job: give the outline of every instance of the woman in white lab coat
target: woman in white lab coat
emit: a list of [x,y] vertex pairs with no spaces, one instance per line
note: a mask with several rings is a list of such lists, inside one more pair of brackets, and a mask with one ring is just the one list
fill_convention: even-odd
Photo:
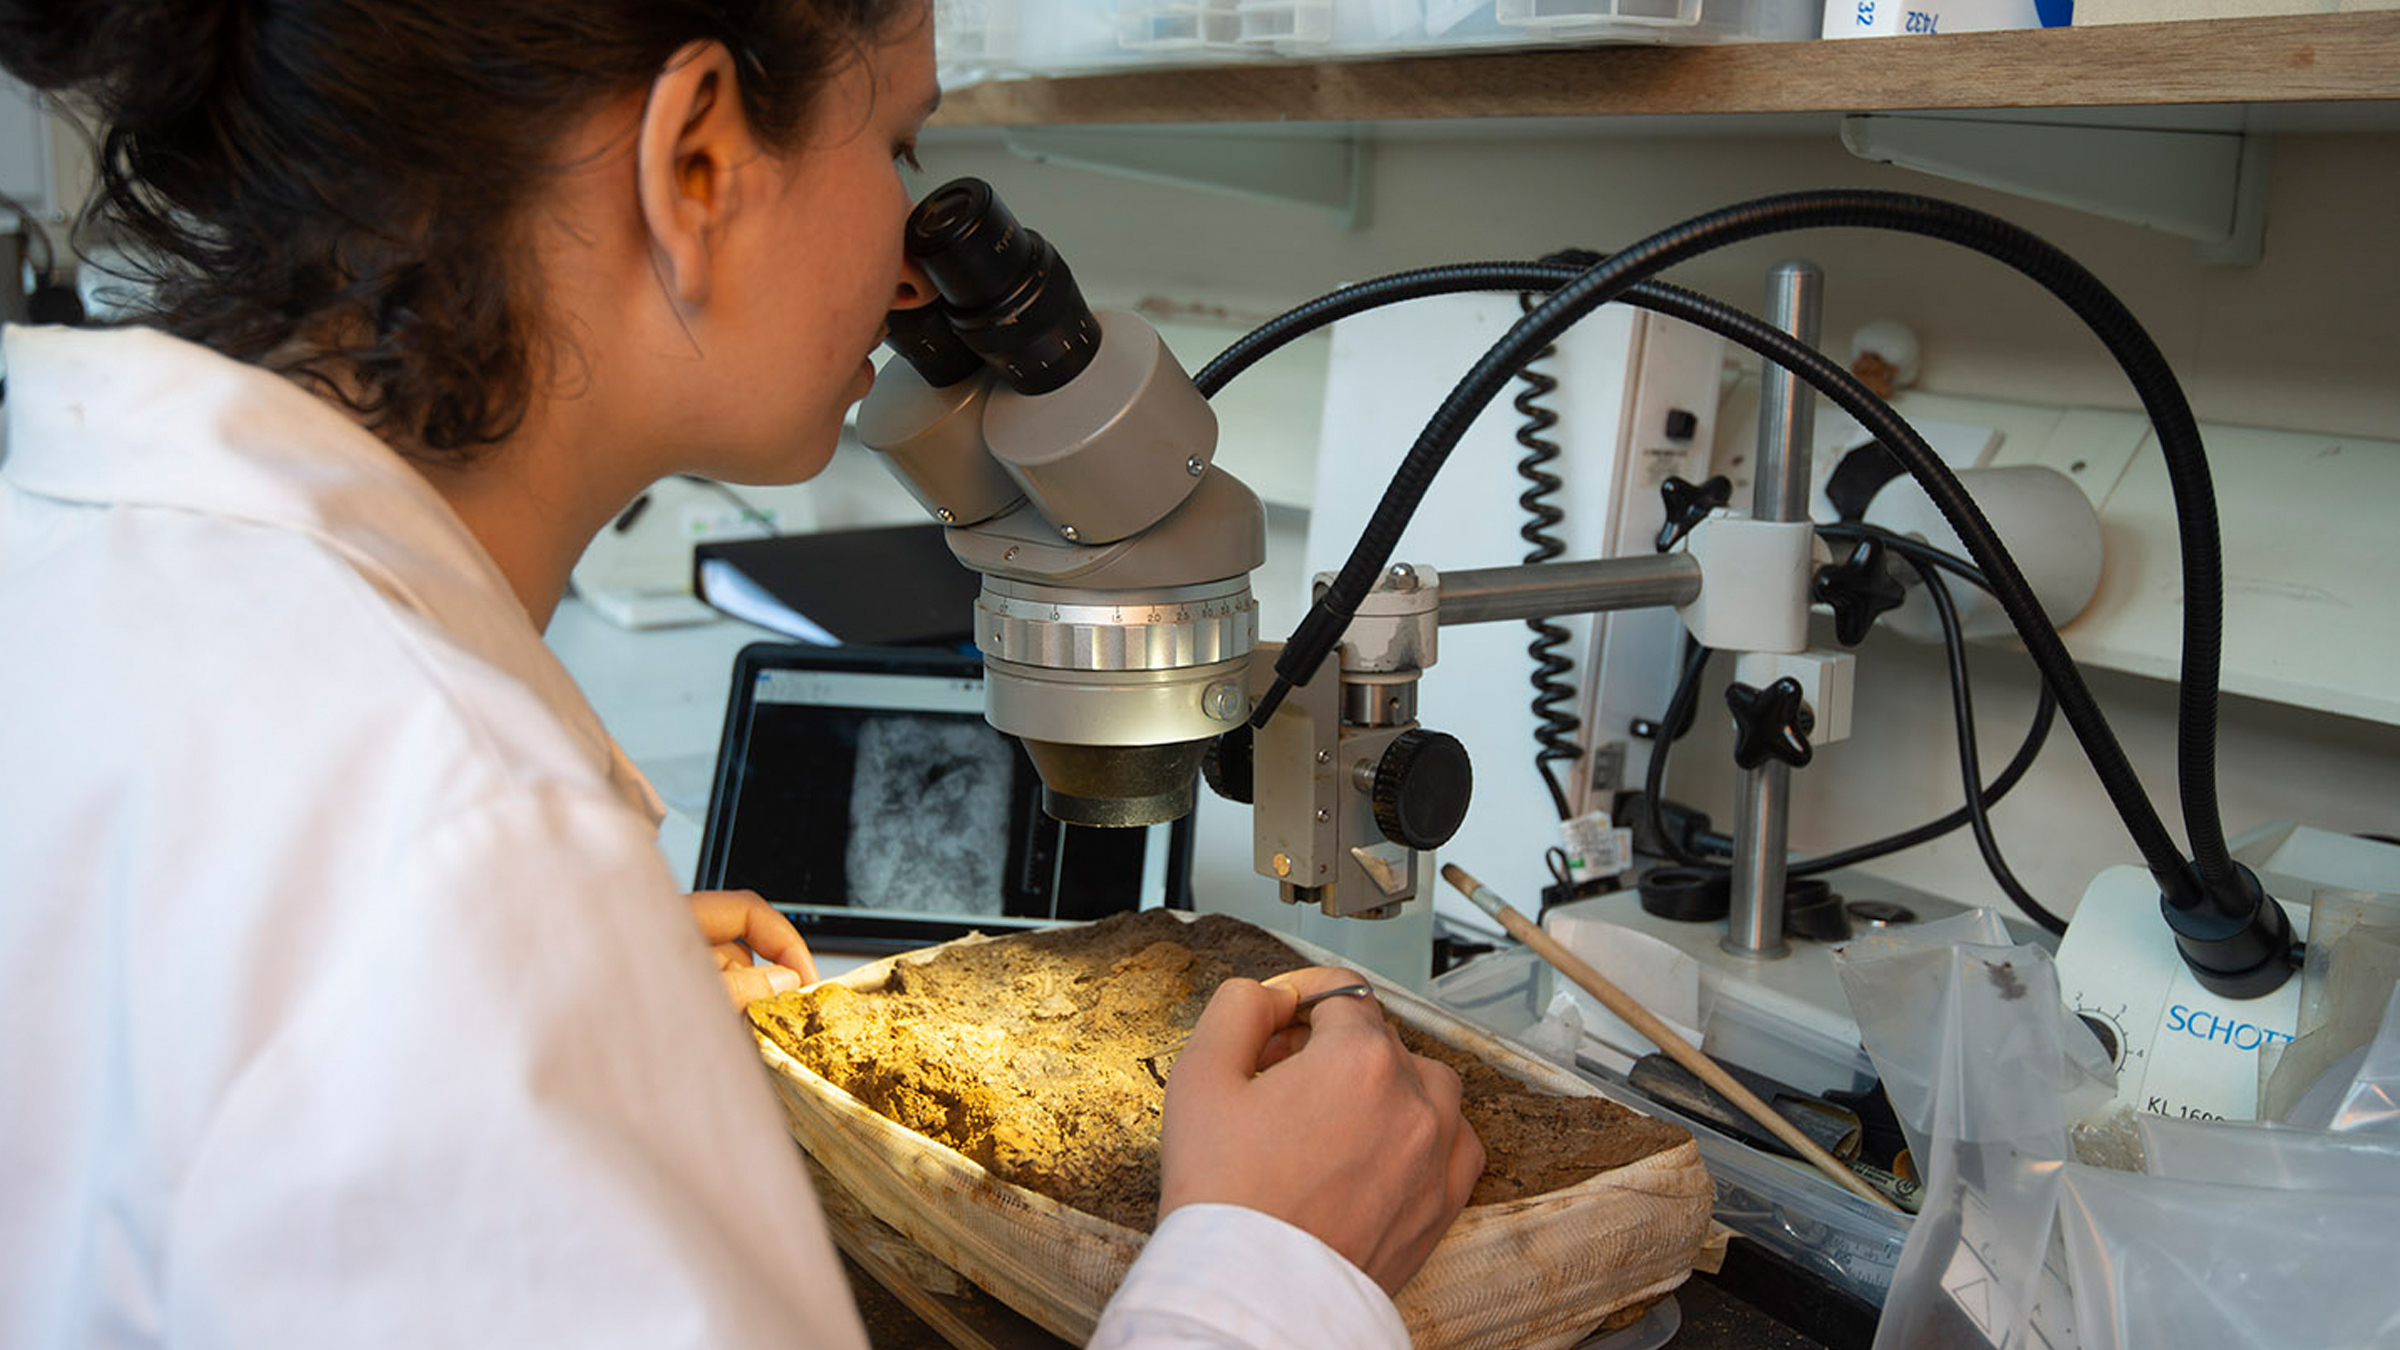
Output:
[[[797,939],[751,896],[680,898],[651,840],[658,805],[539,639],[584,542],[646,484],[675,471],[755,483],[806,479],[826,463],[888,309],[929,296],[899,252],[907,199],[895,171],[936,98],[924,0],[249,0],[0,0],[0,63],[29,83],[86,97],[106,125],[101,221],[159,268],[146,327],[10,330],[0,492],[0,1243],[0,1345],[858,1345],[863,1339],[814,1204],[718,972],[757,993],[750,952],[807,971]],[[1292,1035],[1294,990],[1235,982],[1214,1000],[1170,1083],[1161,1228],[1101,1325],[1107,1343],[1394,1344],[1404,1337],[1389,1300],[1455,1215],[1482,1160],[1449,1072],[1406,1055],[1366,1004],[1335,999]]]

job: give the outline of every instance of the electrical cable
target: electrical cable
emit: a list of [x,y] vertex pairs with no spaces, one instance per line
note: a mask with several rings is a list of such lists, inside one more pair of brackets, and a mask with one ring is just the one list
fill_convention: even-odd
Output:
[[[1813,355],[1820,366],[1831,367],[1829,361],[1788,336],[1748,316],[1694,294],[1657,283],[1645,283],[1625,297],[1630,303],[1700,324],[1775,359],[1777,346],[1787,344]],[[1861,525],[1822,526],[1820,531],[1839,537],[1863,538],[1872,532],[1901,556],[1926,559],[1951,570],[1983,589],[1991,589],[1979,567],[1922,541]],[[1922,827],[1893,838],[1909,842],[1878,841],[1831,856],[1845,860],[1818,867],[1799,863],[1804,875],[1881,856],[1946,833],[1967,822],[1964,812],[1955,812],[1936,823],[1940,828]],[[1655,749],[1645,794],[1652,833],[1675,860],[1689,866],[1710,866],[1711,862],[1685,848],[1681,839],[1664,827],[1659,782],[1663,775],[1662,757]],[[1670,709],[1666,725],[1685,728],[1696,705],[1696,672],[1677,686],[1684,694]],[[1431,270],[1454,274],[1444,280],[1463,280],[1455,274],[1488,271],[1517,277],[1524,265],[1486,264]],[[2051,718],[2037,708],[2038,737],[2031,735],[2017,762],[2028,766],[2047,735]],[[1859,418],[1872,429],[1877,419],[1897,424],[1904,436],[1915,436],[1912,428],[1885,406],[1883,419]],[[2055,713],[2055,696],[2045,680],[2043,705]],[[1881,406],[1881,400],[1858,386],[1856,396]],[[1497,289],[1488,275],[1474,289]],[[1693,659],[1704,666],[1707,654],[1703,649]],[[1848,372],[1837,372],[1846,380]],[[1412,278],[1422,274],[1403,274]]]
[[[1814,876],[1881,858],[1941,837],[1970,822],[1970,807],[1962,807],[1925,824],[1876,841],[1828,853],[1787,867],[1787,876]],[[1988,810],[2018,784],[2043,749],[2057,706],[2046,685],[2038,688],[2035,715],[2015,756],[1981,793],[1980,804]]]
[[[1978,807],[1987,810],[2005,797],[2027,773],[2045,745],[2057,705],[2046,683],[2039,683],[2034,716],[2025,737],[2009,764],[1966,805],[1934,820],[1890,836],[1789,864],[1786,878],[1815,876],[1884,857],[1936,839],[1972,822]],[[1681,736],[1698,701],[1699,681],[1709,653],[1695,644],[1673,694],[1645,777],[1643,808],[1650,830],[1668,857],[1681,866],[1726,870],[1726,864],[1685,846],[1682,839],[1664,825],[1663,795],[1668,749]],[[1819,526],[1819,534],[1856,538],[1874,536],[1906,557],[1905,545],[1917,542],[1873,526]],[[1940,550],[1925,546],[1921,551],[1934,557],[1917,563],[1920,567],[1943,566],[1937,559],[1948,559],[1951,570],[1971,574],[1972,567]],[[1955,699],[1965,677],[1963,646],[1959,659],[1948,666]],[[1980,781],[1979,764],[1973,778]]]
[[[1540,434],[1559,421],[1557,414],[1536,400],[1558,388],[1559,381],[1536,367],[1555,355],[1555,346],[1545,347],[1517,377],[1526,384],[1513,401],[1514,409],[1525,418],[1515,436],[1527,453],[1516,463],[1517,474],[1531,484],[1517,499],[1530,518],[1520,529],[1520,537],[1532,547],[1523,560],[1527,564],[1546,562],[1566,552],[1564,542],[1549,530],[1564,521],[1564,511],[1548,500],[1564,482],[1541,466],[1559,458],[1561,447]],[[1559,820],[1564,821],[1572,815],[1567,795],[1551,765],[1556,761],[1577,762],[1583,752],[1573,739],[1581,720],[1563,707],[1574,699],[1575,689],[1561,678],[1572,673],[1574,662],[1559,651],[1571,641],[1572,630],[1539,616],[1525,621],[1533,636],[1526,649],[1535,666],[1529,678],[1535,693],[1530,706],[1536,721],[1534,767],[1552,799]]]
[[[1537,367],[1557,356],[1555,344],[1543,347],[1516,376],[1524,385],[1511,404],[1524,420],[1514,437],[1527,452],[1516,465],[1517,474],[1530,485],[1517,499],[1530,518],[1518,531],[1530,549],[1523,561],[1533,565],[1562,556],[1567,544],[1552,531],[1565,520],[1565,512],[1551,500],[1561,488],[1564,480],[1544,467],[1560,457],[1562,447],[1542,434],[1559,422],[1559,415],[1540,400],[1559,389],[1561,380]],[[1554,763],[1580,764],[1584,752],[1575,735],[1581,728],[1580,718],[1566,708],[1577,698],[1574,686],[1566,681],[1576,663],[1561,651],[1573,640],[1570,628],[1539,616],[1525,621],[1533,636],[1526,650],[1535,667],[1529,678],[1535,693],[1530,706],[1536,720],[1534,765],[1562,822],[1572,817],[1569,798],[1552,767]],[[1598,261],[1601,255],[1583,250],[1567,250],[1544,256],[1542,264],[1582,270]],[[1520,312],[1530,312],[1536,304],[1532,292],[1519,292]]]
[[[1811,876],[1883,857],[1934,839],[1971,822],[1977,809],[1997,802],[2021,780],[2044,745],[2058,705],[2046,681],[2040,685],[2035,717],[2023,744],[1999,777],[1966,807],[1899,834],[1791,865],[1787,877]],[[1708,868],[1722,865],[1685,847],[1677,833],[1666,828],[1663,816],[1663,780],[1669,746],[1691,728],[1696,711],[1699,678],[1712,652],[1692,642],[1684,672],[1667,712],[1658,722],[1659,731],[1645,779],[1644,804],[1650,832],[1669,856],[1681,865]],[[1864,524],[1820,525],[1818,533],[1837,539],[1874,539],[1921,567],[1942,567],[1981,589],[1991,589],[1976,565],[1916,538]],[[1683,308],[1674,302],[1691,294],[1647,283],[1630,299],[1646,308]],[[1519,431],[1520,444],[1549,425],[1544,421]],[[1563,819],[1566,811],[1563,795],[1552,780],[1551,787]],[[1526,412],[1527,393],[1518,395],[1518,411]],[[1963,666],[1953,670],[1954,679],[1963,673]]]
[[1980,570],[1970,562],[1916,537],[1859,522],[1841,522],[1816,524],[1816,533],[1827,538],[1845,541],[1875,540],[1894,553],[1914,561],[1924,562],[1950,572],[1974,586],[1989,593],[1991,589]]
[[[1993,582],[1994,593],[2033,655],[2172,911],[2187,950],[2237,944],[2260,923],[2256,896],[2218,882],[2232,873],[2214,792],[2214,711],[2221,644],[2222,576],[2212,490],[2189,403],[2140,323],[2087,270],[2037,237],[1977,211],[1906,194],[1841,191],[1794,194],[1730,207],[1662,231],[1571,279],[1509,331],[1455,387],[1412,447],[1339,577],[1304,618],[1277,664],[1277,681],[1258,705],[1253,722],[1264,721],[1291,683],[1307,679],[1346,625],[1451,448],[1527,353],[1603,302],[1632,296],[1649,273],[1728,243],[1792,229],[1854,224],[1944,239],[1993,256],[2045,286],[2096,332],[2137,387],[2169,463],[2183,544],[2186,608],[2178,744],[2179,783],[2196,862],[2184,861],[2029,586],[1968,494],[1919,436],[1837,364],[1775,329],[1687,292],[1681,314],[1775,359],[1862,422],[1915,476]],[[1201,372],[1205,393],[1281,342],[1350,311],[1448,289],[1492,289],[1503,274],[1519,290],[1536,269],[1504,264],[1428,270],[1353,287],[1296,309],[1230,348]],[[1651,294],[1635,302],[1675,313]]]
[[[1785,333],[1707,300],[1694,309],[1704,322],[1800,374],[1867,427],[1918,476],[1969,546],[2059,696],[2062,711],[2078,734],[2161,888],[2172,895],[2190,888],[2185,866],[2103,717],[2011,559],[1948,469],[1914,431],[1840,367]],[[1339,577],[1311,609],[1277,663],[1278,681],[1305,680],[1325,645],[1337,638],[1365,585],[1371,585],[1434,472],[1523,352],[1535,349],[1616,288],[1626,290],[1634,258],[1655,255],[1672,259],[1693,250],[1678,236],[1706,231],[1681,226],[1615,257],[1573,280],[1509,332],[1457,386],[1414,445]],[[1643,302],[1674,313],[1677,293],[1662,286]],[[1272,712],[1272,688],[1253,721]]]
[[2001,854],[1988,817],[1981,782],[1963,632],[1954,600],[1945,581],[1931,565],[1912,559],[1939,620],[1950,678],[1960,766],[1974,839],[1993,880],[2020,910],[2053,935],[2064,934],[2068,923],[2040,904],[2013,873]]
[[1672,744],[1688,731],[1695,718],[1700,681],[1712,654],[1712,650],[1687,637],[1684,665],[1666,711],[1656,724],[1656,732],[1644,782],[1644,811],[1650,831],[1666,854],[1680,865],[1708,867],[1716,864],[1686,848],[1680,838],[1666,828],[1662,803],[1667,757]]

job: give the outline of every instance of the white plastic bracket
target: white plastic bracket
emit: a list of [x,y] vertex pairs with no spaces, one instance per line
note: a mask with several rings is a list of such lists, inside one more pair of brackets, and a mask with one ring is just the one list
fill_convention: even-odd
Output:
[[1815,721],[1806,738],[1812,746],[1824,746],[1849,737],[1856,663],[1851,653],[1819,649],[1796,653],[1745,652],[1737,657],[1734,679],[1741,683],[1762,689],[1785,677],[1799,684],[1804,702]]
[[[1414,672],[1432,668],[1438,657],[1439,570],[1427,565],[1400,563],[1389,567],[1361,602],[1342,639],[1344,674]],[[1313,581],[1319,595],[1330,586],[1337,573],[1319,573]]]
[[1351,230],[1364,226],[1369,143],[1344,127],[1332,134],[1313,129],[1271,134],[1131,128],[1029,127],[1009,130],[1005,140],[1012,151],[1037,163],[1056,164],[1126,177],[1332,211]]
[[1702,565],[1700,595],[1677,611],[1691,634],[1706,647],[1747,652],[1799,653],[1807,647],[1810,581],[1820,551],[1811,521],[1763,521],[1722,509],[1695,525],[1679,546]]
[[2195,241],[2202,263],[2254,265],[2263,254],[2268,138],[2250,131],[2071,124],[1958,116],[1858,114],[1843,118],[1841,141],[1854,155],[2151,228]]

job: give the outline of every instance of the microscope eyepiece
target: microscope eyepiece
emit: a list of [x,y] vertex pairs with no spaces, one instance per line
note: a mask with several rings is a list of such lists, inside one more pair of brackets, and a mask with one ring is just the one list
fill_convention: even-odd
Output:
[[[931,247],[946,247],[959,241],[973,226],[979,217],[989,216],[998,206],[988,184],[979,179],[963,178],[950,181],[927,196],[915,209],[906,227],[913,253],[921,240]],[[1004,209],[997,214],[1012,227],[1015,223]]]
[[887,315],[886,345],[936,388],[946,388],[985,370],[983,358],[963,342],[952,327],[943,306],[937,302],[917,307],[891,310]]
[[944,185],[925,198],[911,214],[905,233],[905,248],[935,282],[955,334],[1022,394],[1039,395],[1058,389],[1086,369],[1099,348],[1100,328],[1064,261],[1040,235],[1024,228],[983,181],[966,177]]
[[969,311],[1002,303],[1027,286],[1041,267],[1046,246],[1022,227],[984,181],[970,178],[946,183],[923,200],[911,214],[905,230],[905,250],[925,267],[946,301],[955,308]]

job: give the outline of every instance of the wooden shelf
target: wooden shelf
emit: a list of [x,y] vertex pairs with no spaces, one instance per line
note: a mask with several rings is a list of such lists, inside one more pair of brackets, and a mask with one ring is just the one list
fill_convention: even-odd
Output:
[[2400,11],[2369,12],[1917,37],[1693,47],[1610,47],[1338,62],[1262,64],[979,83],[947,94],[935,125],[947,127],[1835,112],[1950,109],[2114,107],[2226,103],[2316,103],[2400,100]]

